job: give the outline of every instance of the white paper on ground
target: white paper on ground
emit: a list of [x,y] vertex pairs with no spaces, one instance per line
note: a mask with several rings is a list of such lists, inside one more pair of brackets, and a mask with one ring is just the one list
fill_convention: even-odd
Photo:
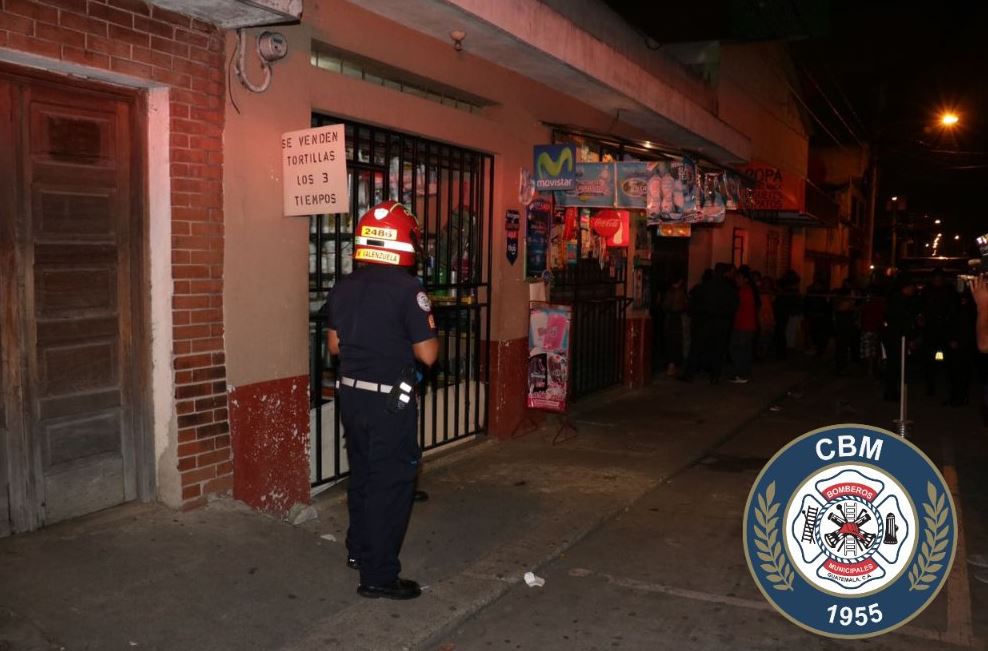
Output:
[[529,587],[542,587],[545,585],[545,581],[543,578],[539,577],[532,572],[526,572],[524,575],[524,579],[526,583]]

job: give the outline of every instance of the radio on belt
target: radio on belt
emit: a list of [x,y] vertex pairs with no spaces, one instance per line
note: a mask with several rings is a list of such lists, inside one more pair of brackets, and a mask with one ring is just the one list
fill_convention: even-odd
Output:
[[406,367],[402,372],[399,381],[392,388],[387,398],[386,409],[391,413],[395,413],[404,409],[414,400],[414,393],[417,382],[417,373],[415,367]]

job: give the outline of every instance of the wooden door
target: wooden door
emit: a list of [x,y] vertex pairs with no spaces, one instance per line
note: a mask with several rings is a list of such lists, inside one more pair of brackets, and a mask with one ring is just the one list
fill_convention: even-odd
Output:
[[135,342],[135,319],[140,319],[141,269],[134,240],[142,235],[133,139],[133,100],[41,83],[8,81],[17,180],[12,191],[15,206],[9,236],[2,239],[5,278],[10,269],[18,280],[2,284],[12,306],[3,313],[4,342],[20,359],[20,368],[8,379],[8,416],[7,439],[11,521],[17,531],[110,507],[137,497],[135,442],[139,429],[135,400],[139,398],[139,342]]

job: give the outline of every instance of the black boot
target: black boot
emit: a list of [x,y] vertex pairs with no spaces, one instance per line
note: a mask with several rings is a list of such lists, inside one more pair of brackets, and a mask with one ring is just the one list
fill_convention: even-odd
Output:
[[414,581],[405,579],[397,578],[394,582],[388,585],[377,586],[359,584],[357,591],[362,597],[374,599],[383,598],[398,600],[407,600],[416,598],[421,595],[421,589],[418,583]]

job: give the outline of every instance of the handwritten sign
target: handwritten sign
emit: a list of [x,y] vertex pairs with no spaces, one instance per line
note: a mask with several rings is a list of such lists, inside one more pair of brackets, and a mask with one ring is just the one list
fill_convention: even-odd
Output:
[[344,125],[341,124],[284,133],[281,142],[283,161],[284,213],[287,216],[346,212],[349,208],[349,203],[345,153]]

